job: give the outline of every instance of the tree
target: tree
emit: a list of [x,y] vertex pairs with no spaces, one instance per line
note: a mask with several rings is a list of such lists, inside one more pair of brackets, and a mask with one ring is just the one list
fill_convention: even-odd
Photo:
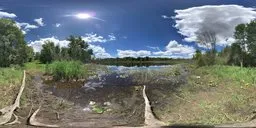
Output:
[[26,52],[27,58],[26,56],[27,60],[25,61],[29,62],[32,62],[34,59],[35,58],[35,54],[32,47],[26,46]]
[[92,50],[90,50],[88,49],[89,45],[79,36],[80,37],[71,36],[66,40],[70,41],[69,46],[69,55],[72,59],[77,60],[79,60],[83,62],[87,62],[86,61],[91,59],[91,55],[93,54]]
[[242,49],[238,43],[233,43],[231,46],[231,51],[230,56],[228,62],[230,64],[234,65],[238,65],[241,61],[242,53],[243,55]]
[[241,53],[238,58],[240,62],[240,66],[243,67],[244,63],[243,65],[244,62],[245,56],[247,54],[241,54],[243,53],[247,53],[246,48],[247,44],[246,37],[247,39],[247,34],[246,30],[247,26],[244,24],[240,24],[236,26],[234,36],[236,40],[237,45],[241,48],[241,52],[240,50]]
[[21,65],[27,61],[29,52],[27,52],[27,47],[26,43],[24,39],[24,36],[22,32],[17,26],[15,22],[13,20],[1,18],[0,21],[0,67],[7,67],[11,65],[12,64],[17,64]]
[[198,43],[203,45],[209,48],[210,50],[209,56],[210,61],[209,65],[210,63],[211,65],[215,63],[216,51],[216,43],[217,39],[216,37],[216,33],[212,31],[201,31],[203,32],[198,32],[197,35],[197,39]]
[[197,49],[194,56],[193,55],[193,59],[198,60],[202,55],[201,51]]
[[61,60],[69,60],[70,59],[69,54],[69,48],[63,47],[61,49]]
[[55,58],[55,48],[54,43],[50,41],[46,41],[45,44],[42,45],[42,48],[40,56],[40,61],[43,63],[51,63]]
[[248,22],[246,30],[247,36],[246,40],[247,44],[248,52],[252,57],[254,57],[255,60],[256,56],[256,21],[253,21],[249,23]]

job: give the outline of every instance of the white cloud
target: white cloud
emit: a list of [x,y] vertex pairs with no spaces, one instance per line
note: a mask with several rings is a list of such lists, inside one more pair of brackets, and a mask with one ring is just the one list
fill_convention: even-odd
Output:
[[[29,42],[28,46],[31,46],[34,50],[34,52],[40,52],[42,48],[42,45],[45,44],[46,41],[49,41],[54,42],[55,45],[59,45],[61,47],[67,47],[70,42],[66,40],[60,40],[56,37],[52,36],[54,37],[42,38],[38,40],[32,41]],[[105,48],[102,47],[98,45],[95,45],[89,44],[89,49],[92,49],[94,54],[96,58],[111,58],[112,56],[108,53],[106,52]]]
[[56,23],[55,26],[56,28],[57,26],[57,28],[61,26],[61,24],[60,23]]
[[169,42],[167,46],[166,46],[164,51],[160,51],[162,50],[155,52],[153,52],[153,55],[158,56],[173,58],[192,58],[192,57],[195,52],[195,51],[194,47],[189,46],[180,44],[177,41],[173,40]]
[[119,50],[118,48],[117,52],[117,56],[121,58],[128,57],[143,57],[150,56],[151,55],[151,51],[143,50],[136,51],[132,50]]
[[112,56],[108,53],[106,52],[105,48],[102,47],[98,45],[91,45],[90,43],[89,48],[90,49],[94,50],[93,51],[93,55],[94,54],[96,58],[112,58]]
[[173,17],[169,17],[165,15],[160,16],[165,19],[171,19]]
[[31,46],[34,50],[34,52],[40,52],[42,48],[42,45],[45,44],[46,41],[50,41],[54,43],[55,45],[59,45],[61,47],[67,47],[69,43],[69,41],[65,40],[60,40],[53,36],[54,37],[42,38],[41,38],[38,40],[33,41],[29,42],[28,46]]
[[235,26],[241,23],[247,23],[254,19],[255,19],[256,15],[255,8],[249,8],[238,5],[205,5],[207,6],[194,7],[182,10],[175,10],[176,16],[172,17],[175,19],[176,24],[177,25],[173,26],[179,30],[178,32],[182,35],[185,36],[184,40],[188,42],[191,42],[196,41],[197,33],[203,32],[206,31],[211,31],[216,33],[217,39],[217,45],[222,45],[220,46],[228,45],[232,43],[234,30]]
[[116,40],[116,36],[115,38],[114,34],[110,34],[109,36],[108,34],[109,41],[115,41]]
[[92,33],[86,33],[88,34],[84,34],[86,35],[82,37],[85,42],[90,43],[103,43],[116,40],[116,37],[112,34],[108,35],[108,38],[104,38],[103,36],[100,36],[96,34]]
[[35,22],[40,26],[44,26],[45,25],[43,21],[43,18],[37,18],[39,19],[34,19]]
[[17,27],[22,30],[23,34],[25,34],[32,29],[34,29],[38,28],[38,26],[29,24],[30,23],[22,23],[16,22]]
[[159,50],[160,52],[160,48],[158,47],[150,46],[148,46],[146,47],[154,50]]
[[0,11],[0,18],[16,18],[17,16],[13,13],[3,12],[5,11]]

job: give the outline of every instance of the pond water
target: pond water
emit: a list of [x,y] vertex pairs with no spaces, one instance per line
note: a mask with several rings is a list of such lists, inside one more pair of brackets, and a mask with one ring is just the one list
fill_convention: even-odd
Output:
[[[108,70],[109,71],[103,71],[101,70],[97,71],[96,75],[91,76],[84,82],[64,82],[46,83],[50,86],[45,86],[44,89],[51,92],[55,95],[60,97],[64,97],[69,100],[73,101],[83,106],[89,103],[88,99],[89,100],[93,100],[97,99],[98,101],[103,100],[110,95],[115,94],[121,93],[123,94],[130,93],[129,90],[132,86],[141,86],[145,84],[149,84],[150,80],[144,80],[147,76],[148,72],[158,71],[158,70],[166,68],[171,68],[171,66],[164,65],[162,66],[147,66],[149,67],[144,66],[140,67],[136,66],[135,67],[115,66],[106,66]],[[78,100],[81,98],[83,102]],[[88,100],[85,100],[86,96]]]
[[[151,92],[156,93],[161,92],[161,96],[164,90],[165,91],[169,89],[173,85],[178,84],[174,82],[176,77],[170,77],[166,78],[169,74],[169,70],[173,66],[169,66],[164,65],[164,66],[135,67],[113,66],[106,66],[107,71],[99,69],[95,75],[90,77],[84,82],[46,82],[44,87],[42,87],[45,92],[51,92],[51,94],[69,101],[73,102],[77,107],[77,105],[82,107],[80,108],[86,111],[90,111],[88,106],[92,102],[94,102],[100,106],[106,106],[106,104],[110,104],[111,109],[118,117],[121,115],[124,117],[131,117],[130,115],[136,111],[140,111],[134,114],[135,118],[127,119],[129,124],[133,124],[137,125],[143,123],[144,115],[143,116],[144,106],[144,100],[142,96],[142,91],[143,85],[148,85],[147,89],[150,95]],[[158,85],[151,87],[149,85]],[[154,90],[150,92],[151,88]]]

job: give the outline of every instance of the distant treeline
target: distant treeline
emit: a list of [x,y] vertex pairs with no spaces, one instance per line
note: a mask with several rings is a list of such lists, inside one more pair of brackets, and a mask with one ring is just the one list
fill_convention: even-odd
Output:
[[114,58],[98,59],[91,61],[94,63],[106,65],[124,66],[144,66],[161,65],[171,65],[181,63],[187,63],[191,61],[190,59],[182,59],[164,58],[160,58],[142,57],[136,57],[138,58],[130,57],[126,57],[124,58]]

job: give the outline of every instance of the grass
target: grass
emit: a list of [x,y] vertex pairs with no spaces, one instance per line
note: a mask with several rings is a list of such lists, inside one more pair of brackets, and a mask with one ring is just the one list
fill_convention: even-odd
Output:
[[85,68],[84,64],[78,61],[56,61],[48,65],[46,65],[46,73],[52,75],[55,80],[76,80],[85,78],[86,71]]
[[21,84],[21,81],[23,76],[23,72],[21,68],[17,67],[12,67],[10,68],[0,68],[0,95],[1,93],[0,102],[0,108],[2,108],[6,106],[11,104],[16,96],[18,90]]
[[25,63],[24,68],[25,69],[29,72],[32,73],[38,73],[39,72],[44,73],[45,71],[45,69],[46,65],[41,63],[38,61],[32,61],[34,62]]
[[256,109],[256,86],[255,82],[256,74],[256,68],[243,68],[231,66],[224,66],[217,65],[213,66],[208,66],[195,69],[192,69],[190,77],[189,77],[187,86],[183,86],[176,91],[178,92],[167,94],[166,105],[162,107],[162,111],[156,109],[156,113],[159,117],[161,119],[171,124],[175,123],[176,124],[214,124],[229,123],[249,121],[254,115],[253,113]]

